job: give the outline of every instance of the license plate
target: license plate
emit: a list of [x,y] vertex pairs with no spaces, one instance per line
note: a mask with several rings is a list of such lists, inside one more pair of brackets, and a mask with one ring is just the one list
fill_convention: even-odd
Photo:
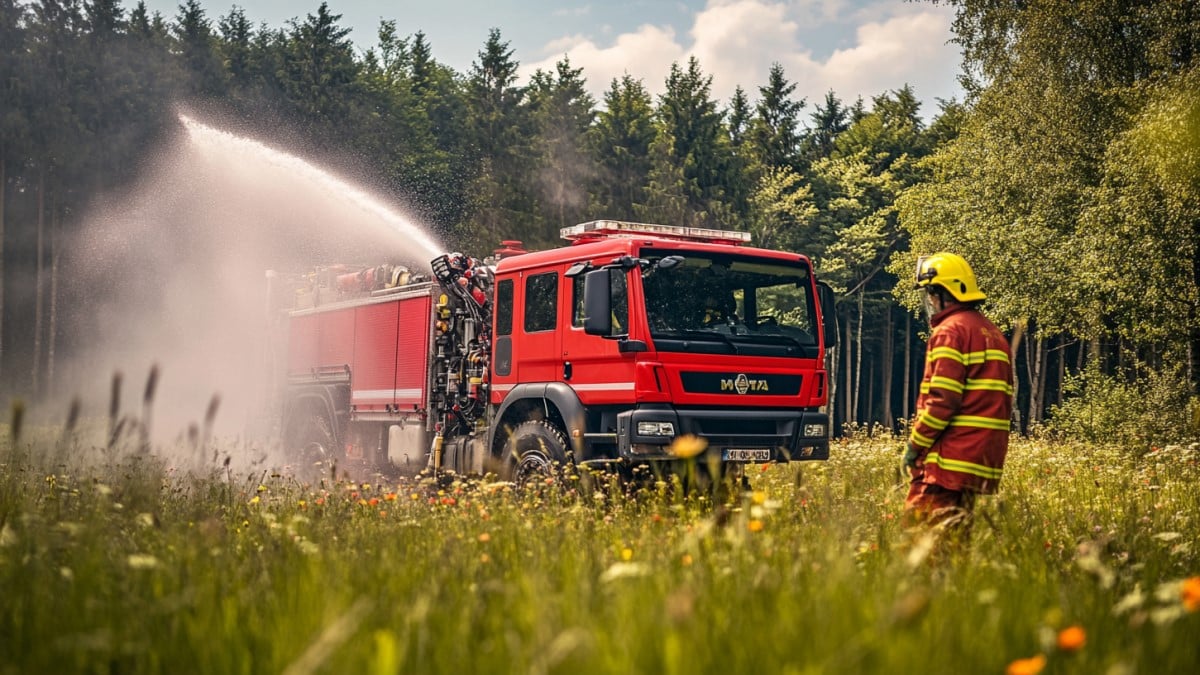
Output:
[[771,458],[771,453],[770,449],[725,449],[721,452],[723,461],[738,462],[769,462]]

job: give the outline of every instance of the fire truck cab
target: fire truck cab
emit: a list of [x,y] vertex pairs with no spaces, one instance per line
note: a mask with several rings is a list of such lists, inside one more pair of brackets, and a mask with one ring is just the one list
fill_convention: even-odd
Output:
[[828,385],[824,357],[837,331],[828,330],[822,308],[832,308],[831,292],[817,284],[810,261],[800,254],[749,248],[747,233],[610,221],[594,221],[561,230],[570,247],[505,258],[496,267],[490,404],[495,407],[492,446],[519,476],[571,458],[576,464],[662,462],[676,459],[674,440],[685,433],[703,439],[711,456],[725,463],[827,459],[829,424],[825,408]]

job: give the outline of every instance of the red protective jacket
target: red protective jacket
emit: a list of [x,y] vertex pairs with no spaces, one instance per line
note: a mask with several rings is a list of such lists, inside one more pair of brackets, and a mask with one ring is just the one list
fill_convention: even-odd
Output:
[[994,493],[1000,480],[1009,438],[1013,387],[1010,346],[1002,333],[982,313],[963,305],[951,305],[931,319],[932,333],[928,344],[925,370],[910,439],[913,446],[922,453],[913,477],[915,482],[933,483],[949,490]]

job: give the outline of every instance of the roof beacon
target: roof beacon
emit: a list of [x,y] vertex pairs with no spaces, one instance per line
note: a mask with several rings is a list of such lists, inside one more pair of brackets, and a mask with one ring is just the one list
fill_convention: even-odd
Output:
[[609,220],[596,220],[560,229],[560,235],[563,239],[579,244],[606,238],[648,236],[677,240],[733,245],[742,245],[750,242],[750,233],[738,231],[677,226]]

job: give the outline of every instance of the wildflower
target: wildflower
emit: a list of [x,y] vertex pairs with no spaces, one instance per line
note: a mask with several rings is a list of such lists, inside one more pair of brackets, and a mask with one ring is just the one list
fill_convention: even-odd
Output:
[[686,434],[676,438],[669,448],[669,452],[676,457],[684,459],[694,458],[703,452],[707,446],[707,440],[691,434]]
[[130,568],[137,569],[152,569],[158,567],[160,563],[155,556],[147,554],[130,554],[127,559],[127,563]]
[[1057,636],[1057,646],[1059,650],[1071,652],[1077,651],[1083,647],[1086,643],[1086,632],[1080,625],[1073,625],[1060,631]]
[[258,493],[262,493],[267,491],[269,489],[264,485],[261,484],[257,486],[256,490]]
[[1200,610],[1200,576],[1195,576],[1184,580],[1181,589],[1181,599],[1186,610],[1190,612],[1195,612]]
[[487,532],[483,532],[478,535],[477,540],[482,543],[486,543],[486,542],[490,541],[490,534]]
[[1006,675],[1036,675],[1042,671],[1045,666],[1046,660],[1044,655],[1039,654],[1030,658],[1013,660],[1006,668]]
[[315,501],[316,506],[320,506],[324,505],[325,501],[324,497],[318,497]]
[[410,498],[413,502],[419,499],[419,494],[415,492],[414,492],[410,494]]
[[691,566],[693,563],[693,559],[691,555],[684,553],[681,559],[682,566]]
[[490,556],[486,553],[484,553],[480,555],[480,562],[484,564],[486,564],[490,562]]
[[621,559],[627,562],[631,560],[633,556],[633,550],[628,547],[624,547],[621,552]]
[[384,500],[391,502],[397,500],[397,494],[393,492],[385,494]]
[[371,506],[374,507],[378,505],[380,501],[378,498],[374,497],[370,498],[367,503]]
[[764,528],[764,524],[762,520],[756,519],[750,519],[747,524],[747,528],[752,532],[761,532]]
[[760,490],[757,490],[752,493],[752,500],[753,504],[758,505],[762,505],[766,500],[766,493]]
[[261,500],[259,495],[255,495],[254,497],[250,499],[248,503],[251,505],[255,505],[260,504]]
[[615,563],[601,574],[600,579],[601,583],[607,583],[621,578],[640,577],[647,576],[650,572],[649,567],[642,563],[626,562]]

